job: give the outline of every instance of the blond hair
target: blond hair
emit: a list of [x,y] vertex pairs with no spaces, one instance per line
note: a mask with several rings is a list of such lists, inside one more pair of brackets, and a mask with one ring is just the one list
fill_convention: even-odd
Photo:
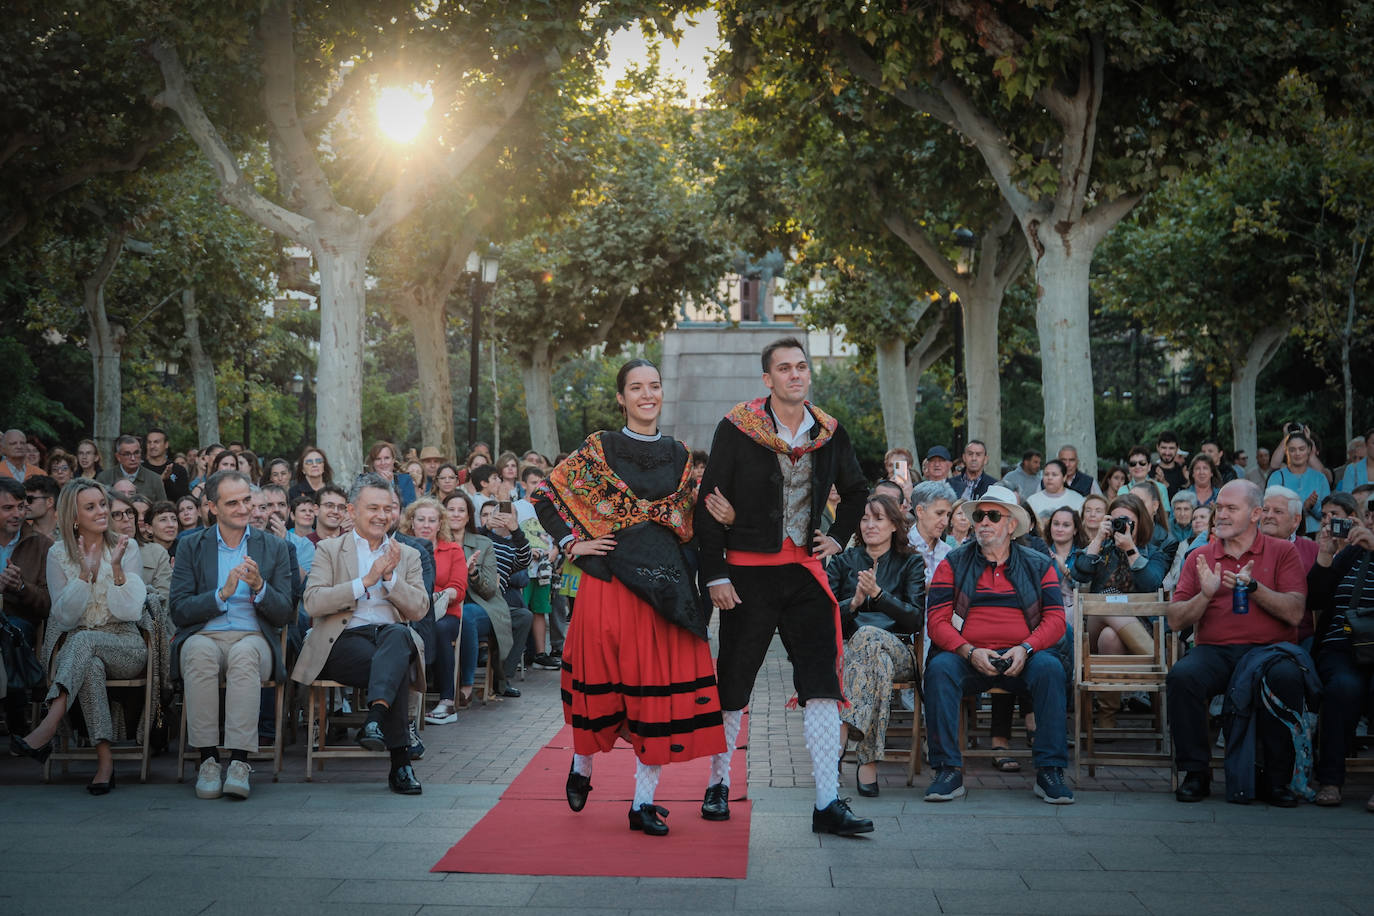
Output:
[[[90,490],[98,490],[106,501],[107,509],[111,501],[110,491],[103,485],[87,478],[78,477],[69,482],[62,490],[59,496],[57,508],[58,529],[68,557],[74,561],[78,561],[81,554],[78,542],[77,525],[77,502],[82,492]],[[103,538],[106,547],[112,549],[117,545],[118,537],[108,523]]]
[[405,510],[399,527],[401,532],[408,535],[414,535],[414,520],[416,512],[421,508],[431,508],[437,513],[439,524],[436,538],[440,541],[451,542],[453,538],[444,507],[434,497],[422,497],[410,503]]

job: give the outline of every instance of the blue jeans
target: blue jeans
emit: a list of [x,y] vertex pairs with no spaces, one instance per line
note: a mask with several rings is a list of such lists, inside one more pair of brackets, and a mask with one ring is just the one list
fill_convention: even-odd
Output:
[[455,692],[455,660],[451,645],[454,640],[458,639],[467,614],[467,606],[464,605],[464,621],[453,615],[446,614],[435,620],[436,644],[436,676],[441,700],[453,700]]
[[468,602],[463,605],[459,668],[459,685],[467,688],[473,685],[479,652],[479,643],[486,640],[491,633],[490,619],[484,609],[476,603]]
[[1066,693],[1064,671],[1061,663],[1052,653],[1034,652],[1019,677],[989,676],[978,673],[969,662],[953,652],[938,652],[928,662],[924,680],[924,701],[931,767],[961,767],[962,751],[958,742],[958,722],[960,702],[965,695],[976,694],[994,688],[1004,689],[1016,694],[1030,694],[1036,714],[1037,731],[1033,751],[1033,760],[1036,768],[1068,766],[1066,726]]

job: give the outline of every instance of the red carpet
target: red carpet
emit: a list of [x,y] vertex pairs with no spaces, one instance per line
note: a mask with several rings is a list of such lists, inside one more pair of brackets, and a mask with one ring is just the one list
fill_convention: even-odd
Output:
[[626,744],[595,757],[592,792],[582,813],[568,809],[564,787],[571,758],[571,729],[566,726],[533,758],[502,795],[496,806],[444,855],[431,871],[526,875],[557,875],[745,878],[748,862],[750,803],[743,798],[747,784],[746,751],[747,715],[732,762],[731,820],[711,823],[700,817],[699,808],[709,773],[708,757],[664,767],[655,801],[672,812],[666,819],[671,831],[667,837],[649,837],[628,829],[627,814],[633,791],[634,753]]

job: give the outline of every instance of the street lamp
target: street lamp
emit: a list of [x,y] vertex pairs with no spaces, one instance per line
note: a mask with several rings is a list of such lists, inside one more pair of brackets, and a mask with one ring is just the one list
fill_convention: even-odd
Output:
[[479,403],[479,368],[481,308],[488,291],[495,283],[499,267],[500,250],[496,246],[488,245],[484,254],[479,255],[475,250],[468,256],[466,268],[471,277],[470,294],[472,309],[470,348],[470,368],[468,410],[468,452],[472,451],[477,440],[477,419]]
[[[954,446],[962,449],[966,426],[966,418],[959,420],[959,405],[964,404],[965,414],[967,409],[966,381],[964,367],[965,348],[962,303],[956,295],[949,295],[947,300],[952,306],[953,333],[955,337],[954,359],[955,439]],[[971,276],[973,259],[977,242],[977,234],[965,227],[960,227],[953,232],[953,240],[959,251],[955,272],[961,279]]]

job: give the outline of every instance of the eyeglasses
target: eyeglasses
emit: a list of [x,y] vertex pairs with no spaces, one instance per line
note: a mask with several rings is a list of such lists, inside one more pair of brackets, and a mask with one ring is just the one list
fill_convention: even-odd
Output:
[[132,509],[126,510],[114,510],[110,512],[110,516],[115,519],[132,519],[136,518],[136,511]]
[[1146,467],[1150,464],[1148,460],[1131,460],[1129,463],[1130,466],[1135,467]]
[[141,449],[135,449],[133,450],[120,450],[117,454],[121,457],[137,457],[141,455]]
[[31,504],[41,499],[47,499],[52,498],[45,494],[27,494],[25,497],[25,501]]
[[985,519],[995,524],[1000,522],[1006,516],[1001,510],[986,510],[976,509],[969,515],[974,523],[980,523]]
[[303,464],[308,465],[320,465],[324,463],[324,460],[321,458],[308,458],[303,461]]

